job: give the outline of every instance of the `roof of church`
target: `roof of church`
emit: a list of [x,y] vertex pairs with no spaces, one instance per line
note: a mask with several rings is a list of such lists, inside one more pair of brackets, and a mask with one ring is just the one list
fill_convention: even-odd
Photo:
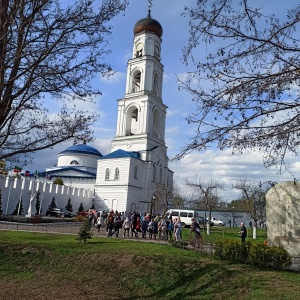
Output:
[[157,36],[161,37],[163,32],[162,27],[159,22],[154,19],[152,19],[150,13],[150,9],[147,17],[140,20],[135,24],[134,29],[134,35],[135,35],[141,32],[146,31],[155,33]]
[[64,154],[68,154],[72,153],[83,154],[93,155],[101,157],[103,156],[98,150],[92,147],[85,144],[77,144],[79,145],[74,145],[59,153],[59,155]]
[[120,158],[131,157],[135,158],[140,159],[140,154],[139,152],[131,151],[127,151],[120,149],[117,150],[106,155],[100,158],[101,159],[109,159]]

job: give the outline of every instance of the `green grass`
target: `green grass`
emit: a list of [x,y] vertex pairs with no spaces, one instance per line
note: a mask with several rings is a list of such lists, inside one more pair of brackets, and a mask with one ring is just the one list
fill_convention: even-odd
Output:
[[[118,239],[96,238],[90,239],[86,245],[76,240],[76,236],[22,232],[0,231],[0,290],[5,299],[135,299],[227,299],[296,299],[300,297],[300,274],[286,271],[265,270],[246,265],[237,265],[214,259],[193,250],[185,250],[166,245]],[[209,236],[209,240],[228,234],[237,239],[236,229],[220,228],[214,228]],[[190,232],[186,228],[182,234],[189,238]],[[263,239],[263,233],[259,233]],[[208,238],[203,235],[203,239]]]
[[[238,236],[239,228],[235,227],[222,227],[214,226],[210,228],[210,235],[207,235],[207,234],[206,230],[201,229],[202,240],[208,243],[212,243],[217,239],[221,238],[225,238],[235,240],[240,240],[240,237]],[[256,241],[260,242],[264,242],[267,238],[267,231],[263,229],[257,228],[257,236]],[[192,238],[192,234],[191,234],[189,229],[188,228],[184,228],[182,233],[183,235],[183,240],[188,240]],[[253,237],[253,229],[248,229],[247,240],[253,240],[252,235]]]

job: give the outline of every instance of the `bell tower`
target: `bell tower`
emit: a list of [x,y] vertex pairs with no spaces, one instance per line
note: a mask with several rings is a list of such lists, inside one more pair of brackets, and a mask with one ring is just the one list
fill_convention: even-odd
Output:
[[165,133],[166,107],[163,103],[162,98],[163,66],[161,63],[161,44],[162,28],[159,22],[151,18],[149,9],[147,17],[138,21],[134,27],[134,36],[132,56],[127,65],[127,73],[125,95],[123,99],[118,100],[118,111],[116,135],[112,142],[112,151],[119,149],[130,151],[149,150],[156,146],[163,147],[166,151],[165,142]]

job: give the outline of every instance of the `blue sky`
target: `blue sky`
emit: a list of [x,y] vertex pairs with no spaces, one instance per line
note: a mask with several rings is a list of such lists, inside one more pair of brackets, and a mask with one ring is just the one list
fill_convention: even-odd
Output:
[[[181,16],[185,4],[194,5],[198,1],[184,0],[153,0],[153,5],[151,9],[151,16],[161,23],[163,29],[161,58],[164,66],[163,101],[167,106],[166,141],[169,159],[173,157],[194,135],[194,128],[186,122],[185,117],[196,109],[191,96],[184,92],[178,90],[177,75],[181,76],[192,68],[182,63],[182,50],[188,41],[188,19]],[[110,80],[99,77],[94,79],[94,84],[98,85],[103,94],[95,100],[96,104],[78,104],[100,113],[100,118],[93,128],[97,140],[89,145],[96,147],[104,155],[109,153],[111,149],[111,141],[115,135],[117,116],[117,99],[123,98],[125,91],[127,60],[132,56],[133,34],[133,29],[136,22],[147,16],[148,0],[130,0],[129,7],[125,13],[114,18],[111,23],[113,27],[109,46],[112,52],[106,59],[117,72]],[[227,190],[219,194],[226,202],[238,197],[239,193],[231,188],[231,184],[240,178],[245,177],[254,182],[271,180],[277,182],[294,179],[288,172],[280,176],[277,169],[264,169],[262,161],[262,153],[246,151],[242,155],[238,154],[232,155],[232,150],[220,151],[211,147],[207,151],[191,153],[178,162],[170,162],[169,166],[174,172],[174,179],[180,187],[181,193],[190,196],[191,192],[186,189],[183,184],[186,177],[190,180],[208,179],[212,178],[223,183]],[[34,164],[27,166],[29,170],[41,170],[56,165],[58,153],[71,146],[71,142],[56,146],[53,150],[49,149],[34,154]],[[295,5],[296,1],[285,2],[280,0],[264,0],[264,4],[268,10],[277,13],[284,12],[283,5]],[[287,162],[295,178],[300,179],[300,162],[293,157],[288,157]],[[205,44],[199,48],[199,57],[205,54]],[[252,0],[253,5],[261,5],[262,1]]]

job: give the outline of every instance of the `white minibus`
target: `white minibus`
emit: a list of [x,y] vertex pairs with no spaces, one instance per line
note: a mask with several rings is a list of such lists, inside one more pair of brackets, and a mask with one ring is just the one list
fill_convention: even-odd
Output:
[[196,222],[201,223],[200,217],[197,211],[198,210],[188,209],[169,209],[165,214],[166,217],[168,218],[172,217],[173,222],[175,220],[173,219],[180,217],[182,227],[191,226],[192,222],[192,218],[195,218]]

